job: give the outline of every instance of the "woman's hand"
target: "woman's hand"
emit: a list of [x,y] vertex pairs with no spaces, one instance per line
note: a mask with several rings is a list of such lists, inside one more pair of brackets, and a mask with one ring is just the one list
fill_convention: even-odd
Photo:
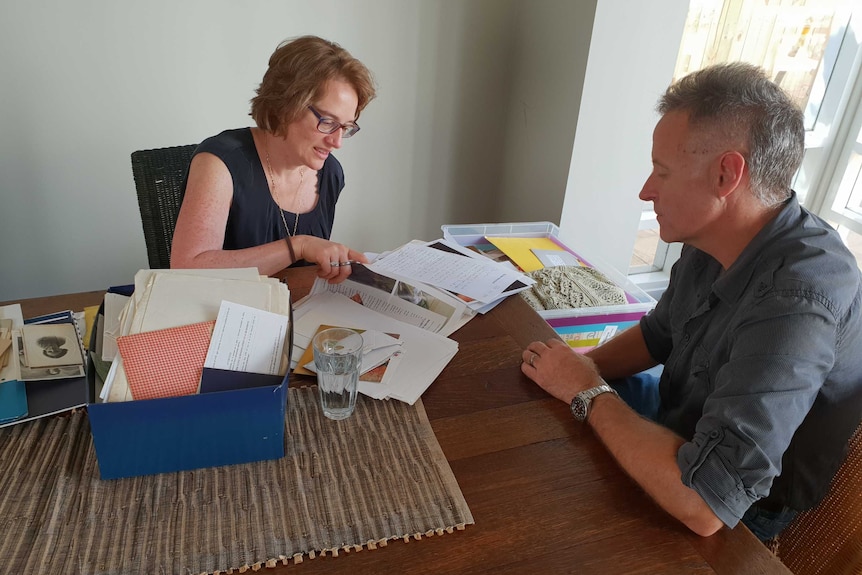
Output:
[[298,236],[293,239],[298,244],[297,257],[318,265],[318,276],[326,280],[330,283],[339,283],[348,278],[352,270],[349,262],[369,263],[365,255],[341,244],[313,236]]

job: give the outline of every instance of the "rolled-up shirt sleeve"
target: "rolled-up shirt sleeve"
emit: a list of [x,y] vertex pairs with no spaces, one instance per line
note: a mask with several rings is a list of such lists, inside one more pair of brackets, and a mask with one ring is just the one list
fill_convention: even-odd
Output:
[[[729,343],[729,361],[714,370],[702,369],[691,377],[706,377],[709,390],[693,437],[678,450],[678,463],[683,483],[697,492],[726,525],[734,527],[752,503],[768,495],[774,478],[781,473],[781,462],[795,432],[811,408],[834,363],[837,322],[827,302],[803,293],[776,290],[748,309],[744,317],[731,321],[724,341]],[[709,357],[709,350],[704,350],[704,357]]]

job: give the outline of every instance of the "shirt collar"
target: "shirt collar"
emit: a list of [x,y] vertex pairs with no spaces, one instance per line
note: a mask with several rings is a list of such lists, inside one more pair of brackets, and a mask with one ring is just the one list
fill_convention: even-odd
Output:
[[[777,215],[768,222],[743,250],[737,259],[726,272],[719,275],[713,286],[713,290],[720,299],[727,303],[733,303],[737,301],[752,281],[758,281],[757,291],[767,291],[772,287],[772,273],[781,263],[781,259],[776,259],[764,268],[758,265],[763,259],[773,256],[769,252],[768,247],[783,231],[796,226],[801,220],[803,213],[795,192],[791,190],[791,195]],[[756,279],[752,275],[759,271],[759,275]]]

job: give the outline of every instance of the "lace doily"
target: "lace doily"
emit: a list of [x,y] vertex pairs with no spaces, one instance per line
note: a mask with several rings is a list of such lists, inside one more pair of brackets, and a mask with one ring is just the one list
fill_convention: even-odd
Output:
[[599,271],[593,268],[578,266],[558,266],[545,268],[528,273],[537,282],[529,289],[521,292],[522,297],[536,310],[551,310],[626,304],[627,300],[625,292]]

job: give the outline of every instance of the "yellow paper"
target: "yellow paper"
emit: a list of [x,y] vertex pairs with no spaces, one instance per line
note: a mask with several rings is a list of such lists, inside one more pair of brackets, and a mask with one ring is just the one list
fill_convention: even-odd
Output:
[[93,306],[85,307],[83,311],[85,320],[86,329],[83,338],[83,344],[85,348],[89,348],[92,330],[94,326],[98,312],[100,306]]
[[530,238],[492,237],[486,237],[487,241],[492,244],[505,254],[517,265],[525,272],[535,271],[544,267],[531,250],[535,249],[548,250],[555,250],[562,251],[563,249],[551,239],[546,237]]
[[[310,342],[293,371],[297,374],[314,376],[316,374],[304,367],[304,366],[313,361],[313,344]],[[316,331],[315,335],[321,331],[335,327],[341,327],[321,324]],[[355,330],[361,333],[363,330]]]

